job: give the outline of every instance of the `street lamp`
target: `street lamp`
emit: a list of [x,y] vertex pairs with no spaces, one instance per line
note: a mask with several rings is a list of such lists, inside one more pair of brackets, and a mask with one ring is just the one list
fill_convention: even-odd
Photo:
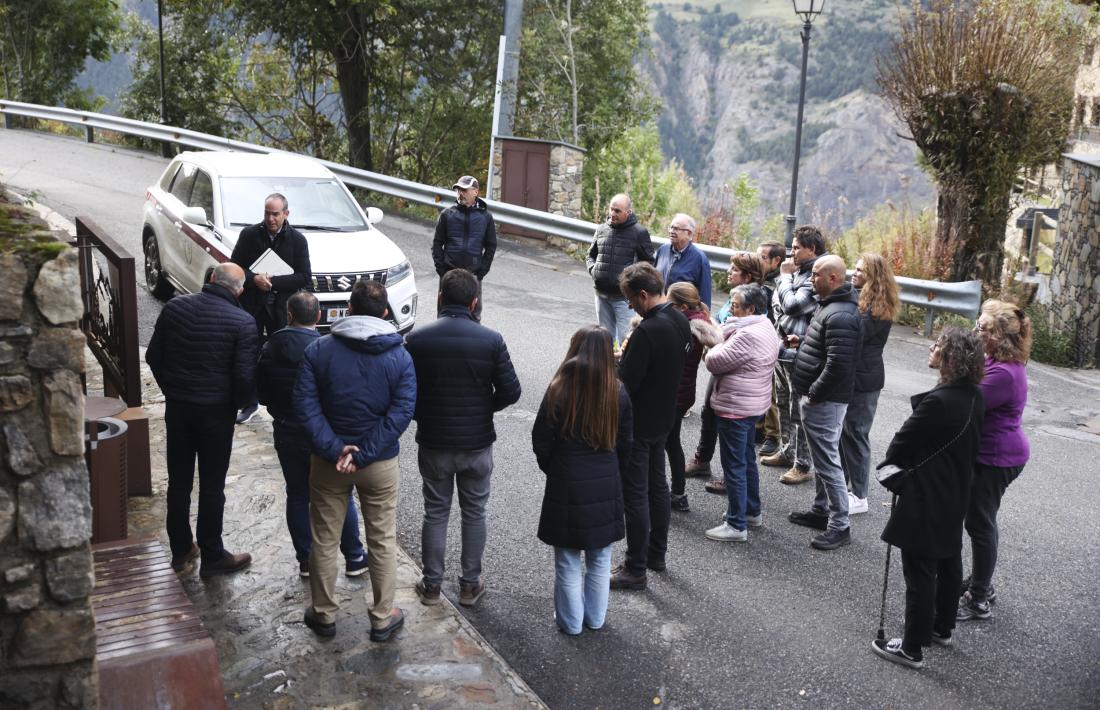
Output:
[[818,14],[822,12],[825,0],[791,0],[795,12],[803,21],[803,27],[801,32],[802,46],[802,58],[799,99],[795,140],[795,149],[790,196],[789,210],[786,219],[786,231],[785,244],[788,249],[792,247],[793,235],[796,218],[796,207],[803,118],[804,110],[809,43],[811,34],[812,23]]

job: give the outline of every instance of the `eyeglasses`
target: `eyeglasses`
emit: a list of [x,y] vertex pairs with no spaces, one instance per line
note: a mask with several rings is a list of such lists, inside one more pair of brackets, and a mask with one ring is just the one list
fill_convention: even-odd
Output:
[[265,217],[270,216],[272,217],[277,216],[283,214],[285,210],[270,211],[266,210],[265,211]]
[[691,233],[691,229],[686,227],[676,226],[669,226],[668,231],[671,232],[686,232]]

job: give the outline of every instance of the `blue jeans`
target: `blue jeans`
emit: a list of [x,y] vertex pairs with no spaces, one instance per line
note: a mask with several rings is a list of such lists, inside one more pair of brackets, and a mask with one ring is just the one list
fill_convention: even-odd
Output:
[[755,425],[760,416],[737,419],[716,417],[720,447],[720,456],[724,474],[728,504],[725,520],[730,526],[742,531],[747,527],[746,515],[759,516],[761,512],[759,488],[759,475],[755,452]]
[[584,550],[585,568],[582,574],[581,550],[559,547],[555,547],[555,578],[554,591],[556,623],[567,634],[576,635],[582,632],[582,623],[590,629],[600,629],[604,623],[608,604],[611,555],[611,545],[601,548]]
[[595,304],[598,323],[611,333],[613,340],[620,346],[625,340],[629,332],[629,327],[633,312],[625,298],[609,296],[598,292],[595,295]]
[[828,515],[828,529],[841,531],[849,528],[848,493],[839,454],[839,441],[848,404],[824,401],[812,404],[804,395],[800,401],[802,424],[806,433],[815,474],[816,493],[813,508],[814,512]]
[[[286,521],[298,563],[308,561],[312,543],[310,524],[310,485],[309,481],[311,452],[309,435],[302,429],[277,419],[273,423],[274,444],[283,473],[287,498],[286,507]],[[347,510],[341,533],[340,550],[347,560],[358,560],[365,554],[359,535],[359,518],[353,500],[349,495]]]

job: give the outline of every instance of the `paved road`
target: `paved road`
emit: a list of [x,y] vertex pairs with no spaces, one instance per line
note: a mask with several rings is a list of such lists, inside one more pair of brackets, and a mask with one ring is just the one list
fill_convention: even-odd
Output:
[[[876,628],[884,555],[878,536],[887,517],[882,493],[874,492],[870,514],[855,517],[853,546],[828,554],[809,549],[809,531],[786,524],[786,512],[809,506],[812,488],[780,486],[776,469],[763,469],[764,526],[743,546],[705,541],[702,532],[721,518],[723,499],[703,493],[701,478],[688,482],[692,513],[674,515],[668,572],[652,575],[646,593],[613,593],[607,628],[575,639],[556,634],[552,619],[552,553],[535,538],[543,481],[529,448],[530,424],[544,389],[576,325],[592,320],[591,289],[582,265],[562,254],[525,243],[504,243],[484,288],[485,323],[504,332],[525,389],[519,404],[499,415],[490,535],[484,574],[491,593],[467,616],[551,707],[642,707],[796,706],[808,702],[824,706],[1016,707],[1096,707],[1100,685],[1100,604],[1095,587],[1100,575],[1097,461],[1100,457],[1100,376],[1029,365],[1031,401],[1025,416],[1034,458],[1004,500],[995,620],[960,628],[956,648],[930,651],[924,672],[916,673],[877,660],[868,649]],[[137,240],[143,189],[161,171],[163,160],[71,141],[0,130],[0,181],[38,193],[39,200],[67,214],[88,214],[123,239]],[[908,397],[934,384],[925,364],[927,341],[899,326],[886,351],[887,381],[873,432],[874,454],[879,455],[908,412]],[[404,248],[418,274],[421,305],[434,300],[426,224],[388,217],[381,228]],[[420,494],[411,429],[402,453],[403,485],[399,513],[399,540],[415,558],[419,552]],[[899,634],[902,610],[901,566],[895,556],[889,600],[888,631]],[[684,441],[696,441],[699,419],[693,414],[684,426]],[[448,578],[456,575],[459,550],[452,544],[448,557]],[[143,331],[154,316],[155,302],[142,301]],[[457,596],[453,580],[444,592]],[[458,541],[457,522],[449,539]],[[434,314],[421,311],[422,324]]]

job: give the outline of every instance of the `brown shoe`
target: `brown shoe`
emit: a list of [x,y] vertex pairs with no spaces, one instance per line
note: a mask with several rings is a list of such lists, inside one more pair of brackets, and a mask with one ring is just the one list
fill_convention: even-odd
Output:
[[460,587],[459,604],[464,606],[471,607],[475,606],[480,599],[484,594],[486,590],[484,582],[480,580],[476,584],[460,583]]
[[172,557],[171,566],[176,573],[184,571],[191,562],[199,556],[200,552],[196,544],[193,543],[190,550],[182,556]]
[[705,491],[716,494],[725,495],[726,493],[726,484],[724,478],[712,478],[704,486]]
[[247,553],[234,554],[227,552],[222,558],[213,562],[209,562],[203,561],[200,568],[200,577],[205,579],[215,576],[231,574],[235,573],[249,566],[252,560],[251,555]]
[[813,474],[808,470],[803,470],[796,467],[791,468],[780,477],[780,482],[786,484],[792,485],[799,484],[812,480]]
[[636,575],[627,570],[625,565],[618,565],[612,572],[610,580],[610,588],[623,590],[642,591],[646,589],[647,583],[647,578],[644,572],[640,575]]
[[690,476],[709,476],[710,472],[710,461],[700,461],[697,457],[693,457],[687,465],[685,469],[685,475]]
[[432,585],[422,580],[415,583],[415,590],[422,604],[427,605],[438,605],[441,601],[441,589],[439,585]]
[[792,467],[794,462],[780,452],[777,452],[771,455],[760,457],[760,463],[767,466],[782,467]]

